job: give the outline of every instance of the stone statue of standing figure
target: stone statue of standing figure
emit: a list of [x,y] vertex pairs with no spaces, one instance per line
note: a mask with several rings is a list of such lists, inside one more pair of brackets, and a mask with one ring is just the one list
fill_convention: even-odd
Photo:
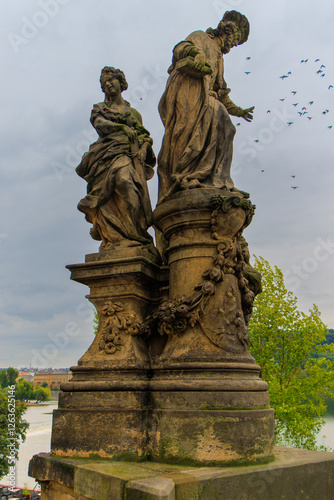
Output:
[[90,232],[93,239],[102,240],[101,249],[112,250],[119,248],[138,246],[143,246],[154,251],[153,241],[147,230],[152,223],[152,211],[147,184],[147,180],[153,176],[153,168],[156,161],[149,132],[143,127],[141,115],[124,100],[121,94],[128,86],[124,73],[120,70],[112,67],[105,67],[101,73],[100,83],[105,96],[104,102],[94,105],[90,120],[99,135],[98,140],[90,146],[89,151],[85,153],[76,171],[78,175],[87,181],[87,195],[78,203],[78,209],[85,214],[87,221],[94,224]]
[[230,173],[235,128],[229,115],[239,116],[251,122],[254,107],[244,109],[237,106],[230,100],[227,85],[224,79],[224,67],[223,54],[227,54],[232,47],[242,44],[249,38],[249,23],[245,16],[235,11],[228,11],[215,29],[210,28],[205,31],[195,31],[174,47],[172,64],[168,71],[170,75],[159,105],[159,112],[165,128],[165,132],[158,160],[159,190],[159,203],[175,192],[192,188],[211,187],[231,190],[235,189]]

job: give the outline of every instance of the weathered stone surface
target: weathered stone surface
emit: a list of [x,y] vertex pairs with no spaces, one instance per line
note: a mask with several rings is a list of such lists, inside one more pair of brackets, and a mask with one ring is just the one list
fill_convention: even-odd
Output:
[[[62,385],[58,409],[54,413],[51,452],[58,456],[75,456],[88,457],[92,454],[115,459],[142,460],[149,456],[152,460],[175,463],[216,464],[267,461],[272,459],[274,413],[270,409],[267,383],[260,379],[260,368],[247,350],[246,323],[250,305],[244,306],[244,295],[248,294],[252,302],[254,295],[242,275],[244,260],[242,248],[237,239],[250,221],[255,209],[245,193],[232,194],[215,189],[195,189],[190,192],[175,194],[156,209],[154,219],[166,237],[169,277],[168,281],[155,258],[137,249],[118,254],[106,252],[87,256],[85,264],[70,266],[72,279],[90,286],[89,298],[99,313],[99,328],[95,339],[76,367],[72,367],[73,379]],[[168,300],[161,304],[161,300],[168,292]],[[194,305],[188,298],[195,296]],[[209,287],[210,293],[202,291]]]
[[[159,160],[159,203],[153,215],[146,181],[152,176],[155,158],[149,133],[143,126],[141,116],[121,96],[127,85],[124,73],[112,66],[102,69],[100,81],[106,100],[93,106],[91,122],[100,137],[84,155],[76,171],[87,183],[87,195],[78,203],[78,208],[92,225],[91,237],[102,242],[98,253],[87,256],[85,263],[68,266],[72,279],[90,287],[88,297],[98,313],[98,329],[91,345],[72,370],[73,378],[62,385],[58,409],[54,412],[51,446],[52,454],[59,457],[97,457],[138,461],[145,460],[197,464],[255,463],[268,461],[273,457],[274,419],[269,405],[268,386],[260,378],[260,369],[248,350],[247,327],[256,293],[261,289],[260,278],[251,266],[243,231],[250,223],[255,209],[246,193],[234,188],[230,173],[234,128],[229,113],[252,121],[253,108],[240,109],[228,98],[229,91],[224,80],[223,55],[248,39],[249,23],[245,16],[235,11],[228,11],[215,29],[194,32],[174,48],[170,77],[158,109],[166,128]],[[76,464],[72,483],[57,475],[58,461],[50,474],[42,467],[53,468],[51,461],[41,466],[50,491],[72,487],[75,499],[85,494],[90,498],[118,497],[125,485],[121,482],[114,491],[109,484],[109,472],[89,466],[90,475]],[[127,492],[146,487],[146,498],[155,498],[151,484],[139,477]],[[173,496],[170,479],[160,480],[160,498]],[[158,251],[148,230],[153,222],[157,231]],[[68,462],[71,476],[74,462]],[[96,481],[98,493],[91,485]]]
[[152,459],[159,461],[168,461],[172,463],[221,464],[231,462],[246,462],[269,461],[272,457],[272,450],[274,438],[274,424],[273,413],[270,408],[267,384],[259,378],[259,367],[253,364],[219,363],[209,367],[203,363],[198,365],[196,370],[191,364],[155,369],[150,383],[152,408],[152,423],[149,446]]
[[157,438],[157,446],[151,450],[153,458],[157,461],[175,463],[213,465],[244,463],[268,462],[273,459],[273,410],[269,409],[257,410],[246,410],[239,408],[235,411],[211,410],[185,410],[181,409],[169,410],[159,410],[155,414],[157,425],[156,433]]
[[236,130],[229,115],[241,116],[247,121],[252,121],[254,107],[243,109],[237,106],[230,100],[227,85],[224,79],[224,66],[223,55],[229,52],[232,47],[243,43],[248,39],[249,25],[246,17],[234,10],[225,13],[217,28],[194,32],[174,47],[172,64],[169,69],[170,76],[167,82],[166,89],[159,104],[159,113],[166,129],[158,159],[159,191],[159,203],[175,192],[188,190],[198,187],[211,187],[232,189],[234,185],[230,175],[233,139]]
[[85,153],[76,171],[87,183],[87,195],[78,203],[78,209],[85,214],[85,219],[93,225],[90,234],[95,240],[102,240],[101,251],[123,249],[134,247],[145,247],[154,252],[153,239],[146,230],[151,224],[152,210],[146,181],[153,176],[153,168],[155,164],[155,158],[152,148],[152,141],[147,130],[143,127],[141,114],[131,107],[129,103],[122,98],[122,93],[128,86],[124,73],[118,69],[111,67],[104,67],[101,73],[100,83],[105,96],[105,101],[94,105],[91,115],[91,122],[99,136],[98,140],[90,146],[89,151]]
[[164,349],[157,362],[212,362],[222,361],[255,363],[254,359],[247,350],[247,319],[252,306],[254,295],[242,273],[245,264],[241,246],[238,241],[244,228],[250,223],[255,208],[245,194],[212,189],[193,189],[186,192],[177,193],[158,206],[154,212],[154,222],[163,234],[167,243],[164,253],[168,257],[169,277],[169,296],[165,308],[161,307],[159,331],[167,334],[168,340]]
[[[158,260],[152,256],[149,260],[147,252],[136,250],[136,255],[130,250],[122,250],[122,256],[115,254],[103,253],[103,260],[99,254],[88,255],[86,263],[67,266],[71,272],[71,278],[90,287],[88,298],[94,305],[97,311],[99,319],[99,328],[92,344],[78,363],[80,367],[89,367],[93,373],[92,368],[99,369],[122,367],[149,367],[148,347],[145,336],[139,329],[137,325],[141,322],[160,299],[160,289],[164,284],[165,277],[161,271]],[[79,378],[74,374],[74,380]],[[108,254],[109,258],[105,259]]]
[[44,500],[103,500],[107,499],[116,500],[163,500],[227,500],[332,500],[334,487],[334,453],[329,453],[283,448],[275,448],[275,461],[264,465],[250,465],[246,467],[199,467],[175,466],[158,463],[146,462],[140,463],[81,460],[50,458],[48,454],[35,455],[30,463],[29,474],[41,481]]
[[158,331],[166,335],[168,339],[162,353],[152,359],[152,376],[149,384],[152,407],[152,425],[149,442],[149,447],[152,459],[177,463],[215,464],[266,461],[272,460],[274,439],[274,417],[269,403],[268,386],[260,377],[260,368],[248,351],[247,326],[256,289],[243,275],[245,264],[249,266],[248,273],[252,270],[245,251],[246,242],[241,236],[243,230],[250,222],[255,208],[248,198],[247,193],[232,193],[222,190],[201,188],[175,193],[158,206],[154,213],[154,222],[164,235],[166,244],[165,249],[169,270],[169,300],[158,309]]
[[52,453],[59,456],[89,457],[95,455],[103,458],[107,457],[134,461],[144,459],[147,454],[147,430],[149,425],[147,408],[139,409],[103,409],[102,405],[96,409],[84,407],[70,410],[64,409],[54,410],[51,444]]
[[146,479],[142,480],[130,481],[126,486],[126,500],[175,500],[175,488],[174,481],[170,479],[166,478],[155,478],[151,479]]
[[[78,366],[72,368],[73,377],[70,381],[62,385],[59,400],[59,407],[54,413],[51,446],[52,453],[59,456],[79,456],[86,457],[94,454],[100,456],[136,460],[143,459],[147,452],[147,436],[149,425],[148,418],[149,348],[145,334],[134,328],[135,321],[141,321],[160,298],[160,289],[164,284],[163,271],[157,263],[157,259],[138,249],[134,250],[122,250],[122,255],[105,251],[87,256],[85,264],[69,266],[72,279],[88,285],[90,289],[89,299],[96,307],[99,317],[99,328],[91,346],[79,361]],[[157,344],[151,346],[159,351],[159,338]]]

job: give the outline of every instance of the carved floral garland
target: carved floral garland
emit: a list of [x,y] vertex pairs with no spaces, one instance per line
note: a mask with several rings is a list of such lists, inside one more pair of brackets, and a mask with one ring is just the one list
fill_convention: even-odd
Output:
[[[112,354],[120,350],[123,345],[122,334],[137,335],[148,337],[156,330],[162,335],[166,334],[171,337],[182,334],[189,326],[194,327],[204,312],[205,307],[211,296],[215,294],[217,283],[222,282],[226,274],[232,274],[236,276],[241,294],[244,320],[238,311],[232,324],[244,331],[249,319],[252,309],[254,294],[248,286],[248,281],[242,274],[244,263],[241,246],[237,240],[237,236],[233,240],[229,238],[219,238],[217,231],[219,209],[227,213],[233,206],[243,208],[247,214],[245,222],[239,233],[239,237],[243,229],[250,224],[255,208],[249,200],[235,196],[224,197],[217,195],[212,197],[213,212],[211,216],[211,226],[212,238],[218,240],[217,249],[217,254],[213,259],[213,265],[202,274],[203,281],[195,287],[192,295],[161,304],[156,310],[143,321],[139,321],[133,314],[125,312],[122,306],[118,303],[108,303],[102,309],[102,313],[105,318],[102,328],[102,333],[99,348],[107,354]],[[247,339],[245,334],[238,340],[246,347]]]
[[[162,304],[154,314],[148,319],[148,323],[157,325],[160,335],[176,336],[184,332],[188,326],[194,327],[204,312],[204,308],[211,296],[215,294],[217,283],[222,282],[226,274],[232,274],[236,276],[242,299],[242,304],[245,321],[236,313],[234,324],[238,326],[247,324],[251,313],[254,297],[254,293],[249,289],[247,280],[242,274],[244,263],[241,246],[237,241],[237,237],[233,240],[229,238],[218,238],[218,219],[219,209],[226,213],[233,207],[241,207],[247,212],[246,219],[240,234],[244,228],[250,224],[256,207],[248,200],[234,195],[226,197],[215,195],[212,200],[213,211],[211,215],[211,230],[213,239],[219,240],[217,247],[217,254],[213,259],[213,264],[202,276],[204,281],[195,287],[195,291],[190,297],[184,297]],[[239,339],[244,343],[245,339]]]
[[99,344],[99,349],[104,351],[107,354],[113,354],[121,349],[123,345],[122,334],[136,335],[139,333],[138,324],[138,320],[133,314],[125,312],[121,304],[109,302],[102,308],[102,314],[105,318],[103,322],[101,330],[102,330],[101,338]]

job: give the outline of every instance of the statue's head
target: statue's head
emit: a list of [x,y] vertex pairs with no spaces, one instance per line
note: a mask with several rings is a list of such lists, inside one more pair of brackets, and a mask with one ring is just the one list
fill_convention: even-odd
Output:
[[120,70],[113,67],[109,67],[107,66],[102,69],[100,78],[100,82],[102,90],[104,93],[106,90],[106,84],[108,80],[116,78],[119,80],[121,89],[122,92],[128,88],[128,84],[125,77],[124,73]]
[[227,11],[224,15],[222,19],[219,23],[216,29],[209,28],[206,32],[212,37],[218,37],[223,40],[222,45],[222,52],[226,53],[230,51],[231,47],[241,44],[248,40],[249,32],[249,23],[246,17],[240,13],[236,11]]
[[218,24],[224,23],[225,29],[232,24],[236,25],[238,30],[240,34],[238,45],[242,44],[247,41],[249,34],[250,28],[248,20],[245,16],[240,13],[236,11],[227,11],[224,15],[221,22]]

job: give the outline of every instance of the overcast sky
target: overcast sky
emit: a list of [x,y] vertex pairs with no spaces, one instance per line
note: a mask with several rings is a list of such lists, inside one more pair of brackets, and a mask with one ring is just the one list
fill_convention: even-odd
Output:
[[[142,114],[145,125],[152,134],[157,155],[164,131],[156,108],[165,86],[173,46],[193,31],[216,26],[226,10],[238,10],[249,18],[251,29],[249,41],[225,55],[225,76],[234,102],[243,107],[256,106],[252,124],[233,118],[237,128],[232,176],[237,187],[250,193],[257,208],[253,223],[244,231],[252,254],[260,255],[284,271],[287,284],[298,297],[300,308],[307,312],[314,302],[320,307],[323,320],[329,327],[334,327],[333,290],[334,267],[333,188],[334,89],[328,87],[334,83],[333,43],[334,5],[331,0],[293,0],[247,0],[121,0],[22,0],[3,4],[1,16],[1,146],[0,309],[1,346],[0,366],[45,366],[62,367],[74,365],[91,343],[93,336],[91,307],[85,298],[88,288],[70,280],[70,274],[65,265],[83,262],[85,254],[97,251],[99,243],[89,237],[90,226],[75,206],[85,193],[86,184],[73,170],[96,135],[89,121],[92,105],[104,99],[99,84],[100,69],[106,65],[118,67],[125,72],[130,88],[122,95]],[[156,204],[157,180],[156,175],[150,183],[152,205]]]

